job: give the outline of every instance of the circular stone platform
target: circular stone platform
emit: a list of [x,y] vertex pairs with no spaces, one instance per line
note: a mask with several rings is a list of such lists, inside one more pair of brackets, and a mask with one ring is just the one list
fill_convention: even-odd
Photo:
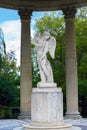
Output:
[[[81,128],[79,127],[74,127],[74,126],[70,129],[73,130],[81,130]],[[21,127],[16,127],[18,128],[14,128],[13,130],[25,130]]]
[[23,130],[23,128],[21,127],[17,127],[17,128],[12,129],[14,130]]
[[[9,119],[3,120],[5,119],[1,120],[0,118],[0,130],[13,130],[13,128],[16,130],[23,130],[22,126],[25,124],[29,124],[30,122],[30,120],[19,120],[13,119]],[[83,118],[79,119],[66,119],[65,118],[64,123],[70,124],[74,126],[82,128],[82,130],[87,130],[87,118]],[[77,128],[76,130],[78,130]],[[21,129],[18,129],[19,128]]]

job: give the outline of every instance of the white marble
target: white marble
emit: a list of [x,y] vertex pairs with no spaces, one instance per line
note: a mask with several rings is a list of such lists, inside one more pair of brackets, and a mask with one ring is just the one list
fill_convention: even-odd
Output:
[[36,124],[36,122],[39,123],[39,126],[42,122],[44,126],[45,125],[47,124],[45,123],[49,123],[51,125],[53,124],[54,125],[58,123],[63,122],[63,98],[62,93],[59,88],[53,89],[52,87],[51,93],[49,88],[47,92],[47,87],[45,92],[45,87],[44,89],[44,93],[42,89],[42,91],[38,91],[41,89],[35,88],[34,90],[33,88],[32,96],[31,111],[31,121]]
[[53,59],[55,56],[56,43],[56,39],[52,36],[51,36],[49,32],[45,31],[47,32],[44,32],[42,36],[39,34],[36,35],[36,38],[31,41],[32,44],[35,45],[35,49],[37,54],[37,57],[38,65],[40,73],[41,81],[40,83],[50,83],[48,82],[52,83],[54,82],[53,78],[53,74],[51,66],[49,60],[47,58],[47,53],[49,52],[50,55]]
[[57,84],[55,83],[45,83],[39,82],[38,84],[37,82],[37,87],[40,87],[45,88],[43,87],[47,88],[51,88],[49,87],[54,88],[52,87],[57,87]]
[[[49,129],[48,130],[52,129],[50,130],[70,130],[68,129],[75,130],[81,130],[81,128],[79,127],[73,127],[69,128],[65,127],[61,128],[62,127],[49,128],[51,127],[45,128],[47,127],[41,128],[42,127],[38,128],[33,127],[29,128],[31,127],[29,126],[26,127],[25,125],[24,129],[27,130],[37,130],[35,129],[40,130],[42,129],[43,130]],[[23,130],[23,128],[19,127],[14,129],[12,130]]]
[[47,92],[61,92],[63,90],[59,87],[37,87],[39,88],[34,88],[33,87],[32,92],[36,93],[37,92],[44,92],[42,93]]
[[58,125],[54,126],[47,126],[49,127],[43,126],[45,127],[39,126],[33,126],[28,124],[23,126],[24,130],[81,130],[79,129],[72,129],[72,126],[68,124],[59,125],[57,126]]

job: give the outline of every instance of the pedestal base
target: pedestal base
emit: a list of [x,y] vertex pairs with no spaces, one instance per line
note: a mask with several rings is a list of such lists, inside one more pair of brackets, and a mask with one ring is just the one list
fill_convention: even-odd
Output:
[[[42,128],[40,126],[40,129],[38,128],[39,129],[36,128],[35,130],[47,130],[51,129],[52,130],[68,130],[66,126],[66,128],[64,127],[63,126],[64,129],[59,128],[55,127],[57,128],[52,128],[52,129],[49,127],[50,128],[46,127]],[[28,125],[23,128],[21,127],[14,128],[13,130],[29,130],[33,130],[35,129],[32,129],[32,128],[30,129],[30,128]],[[81,128],[77,127],[73,127],[72,125],[71,130],[81,130]]]
[[45,127],[38,126],[34,126],[27,124],[29,125],[25,125],[23,126],[24,130],[72,130],[72,126],[67,124],[56,126],[51,126],[47,127],[43,126]]

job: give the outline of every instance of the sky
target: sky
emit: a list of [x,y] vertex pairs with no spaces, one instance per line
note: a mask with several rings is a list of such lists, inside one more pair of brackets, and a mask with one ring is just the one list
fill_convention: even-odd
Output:
[[[11,50],[15,51],[16,56],[17,60],[17,65],[20,65],[20,46],[21,42],[20,44],[21,34],[21,25],[20,18],[17,11],[16,10],[12,10],[0,8],[0,26],[2,29],[4,34],[4,38],[6,45],[6,52],[9,52]],[[43,13],[41,12],[33,12],[31,19],[31,37],[33,37],[35,30],[34,32],[34,27],[36,19],[37,18],[43,16]]]

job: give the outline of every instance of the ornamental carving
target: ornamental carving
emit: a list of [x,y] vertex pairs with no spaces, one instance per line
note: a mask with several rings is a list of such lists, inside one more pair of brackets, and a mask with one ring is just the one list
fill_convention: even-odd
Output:
[[70,18],[75,18],[76,10],[76,8],[74,7],[65,7],[67,8],[63,8],[62,10],[64,14],[65,19]]
[[23,9],[19,9],[18,13],[22,21],[23,20],[30,20],[31,19],[32,11],[33,10]]

